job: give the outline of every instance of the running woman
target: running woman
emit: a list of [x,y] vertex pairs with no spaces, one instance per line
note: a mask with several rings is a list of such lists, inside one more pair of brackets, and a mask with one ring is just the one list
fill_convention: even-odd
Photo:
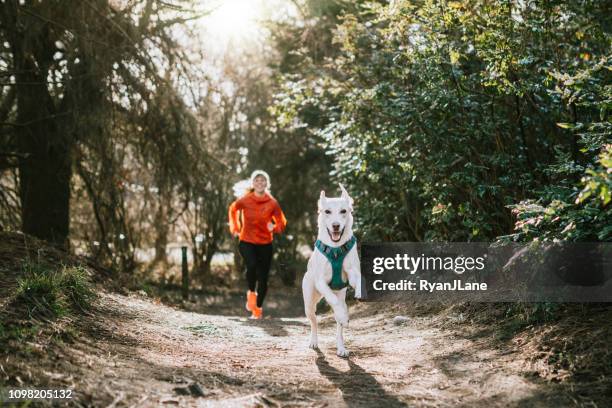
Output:
[[251,319],[261,319],[263,315],[263,303],[267,290],[268,277],[273,253],[272,241],[273,235],[284,231],[287,221],[277,201],[270,194],[270,179],[268,174],[261,170],[255,170],[250,177],[251,187],[245,195],[232,203],[229,208],[229,224],[232,235],[240,237],[239,250],[247,269],[247,281],[248,285],[246,309],[252,313]]

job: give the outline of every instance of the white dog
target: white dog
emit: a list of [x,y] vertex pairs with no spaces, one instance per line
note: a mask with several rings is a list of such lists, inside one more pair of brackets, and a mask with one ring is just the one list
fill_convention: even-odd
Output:
[[310,320],[311,329],[310,348],[318,349],[316,306],[322,296],[333,309],[335,319],[337,323],[337,355],[343,357],[349,356],[344,346],[343,329],[349,322],[348,311],[345,299],[348,284],[355,290],[355,298],[361,298],[361,273],[355,238],[352,231],[353,218],[352,213],[352,201],[344,187],[340,185],[342,195],[338,198],[327,198],[322,190],[318,204],[318,235],[314,250],[309,260],[306,273],[303,279],[302,286],[306,316]]

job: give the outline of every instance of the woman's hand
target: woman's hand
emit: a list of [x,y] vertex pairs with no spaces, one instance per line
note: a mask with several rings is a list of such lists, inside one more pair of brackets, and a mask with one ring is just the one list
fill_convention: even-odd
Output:
[[274,224],[272,222],[268,222],[267,227],[270,232],[272,232],[274,228]]

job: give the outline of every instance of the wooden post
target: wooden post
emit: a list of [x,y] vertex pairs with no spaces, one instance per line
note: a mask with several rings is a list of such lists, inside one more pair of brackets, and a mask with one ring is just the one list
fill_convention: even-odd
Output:
[[188,300],[189,294],[189,278],[188,274],[187,251],[187,246],[181,246],[182,254],[182,297],[184,300]]

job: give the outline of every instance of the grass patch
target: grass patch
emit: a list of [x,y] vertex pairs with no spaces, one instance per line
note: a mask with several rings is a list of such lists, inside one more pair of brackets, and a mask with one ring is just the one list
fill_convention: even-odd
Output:
[[505,318],[500,321],[501,324],[497,333],[497,338],[503,341],[508,340],[520,332],[528,327],[541,325],[545,323],[551,323],[558,320],[558,315],[560,308],[559,304],[544,302],[538,303],[517,303],[509,305],[505,311]]
[[40,328],[38,325],[35,324],[26,326],[18,325],[0,325],[0,340],[8,341],[9,340],[19,340],[32,337],[36,335]]
[[53,318],[65,316],[72,311],[82,311],[88,309],[94,297],[92,285],[86,270],[80,266],[66,266],[52,267],[41,263],[25,262],[23,266],[24,270],[23,277],[19,279],[15,298],[13,303],[25,306],[29,317],[40,317]]
[[7,308],[0,313],[0,343],[7,343],[11,341],[19,342],[37,337],[46,327],[45,323],[89,309],[95,296],[92,283],[86,270],[80,266],[55,266],[40,262],[25,261],[22,265],[22,272]]
[[546,302],[539,302],[537,303],[515,303],[510,305],[506,310],[506,317],[514,317],[524,322],[528,325],[546,323],[554,321],[558,319],[558,314],[563,304]]
[[145,282],[147,281],[143,282],[142,282],[139,287],[139,290],[141,290],[147,294],[147,296],[151,296],[155,295],[156,291],[156,288],[149,282]]
[[199,334],[214,335],[219,333],[219,330],[215,325],[208,323],[203,322],[198,325],[192,326],[187,326],[181,327],[185,330],[192,332],[192,333]]

